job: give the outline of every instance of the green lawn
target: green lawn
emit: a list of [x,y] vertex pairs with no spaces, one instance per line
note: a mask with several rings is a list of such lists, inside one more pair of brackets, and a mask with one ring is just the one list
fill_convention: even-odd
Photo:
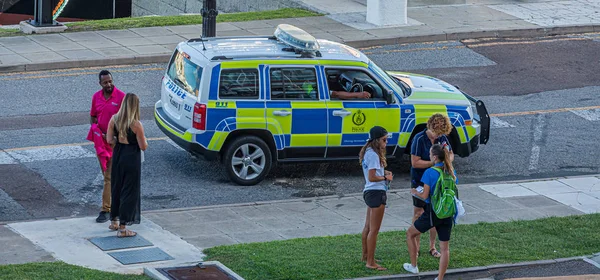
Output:
[[[198,15],[180,15],[176,16],[156,16],[95,20],[76,22],[66,24],[68,27],[67,32],[106,30],[124,29],[131,28],[161,26],[185,25],[202,24],[202,16]],[[322,15],[307,10],[294,8],[286,8],[277,10],[253,12],[232,13],[228,14],[221,14],[217,16],[217,22],[239,22],[255,20],[260,20],[317,16]],[[23,35],[18,29],[0,29],[0,37]]]
[[[207,260],[218,260],[246,279],[339,279],[403,273],[402,264],[409,261],[405,239],[405,230],[380,233],[377,246],[376,258],[382,260],[381,264],[390,270],[383,272],[377,272],[366,269],[361,261],[361,242],[360,235],[349,235],[330,237],[323,237],[223,246],[206,249]],[[531,221],[518,221],[499,223],[482,223],[470,225],[458,225],[453,229],[450,244],[451,253],[450,268],[469,267],[579,256],[600,252],[600,213],[560,218],[550,218]],[[419,267],[421,272],[437,270],[438,260],[427,255],[427,235],[423,235]]]
[[0,265],[0,279],[18,279],[22,280],[31,279],[58,279],[67,280],[71,279],[75,280],[84,279],[89,280],[93,279],[102,280],[107,280],[111,279],[118,280],[124,279],[127,280],[146,280],[151,278],[141,275],[125,275],[100,271],[72,265],[61,262],[46,262],[42,263],[34,263],[14,265]]
[[[98,30],[119,29],[142,27],[163,26],[181,25],[202,24],[202,16],[198,15],[180,15],[178,16],[159,16],[143,17],[125,18],[98,20],[77,22],[66,24],[68,27],[68,31]],[[239,22],[255,20],[261,20],[285,18],[291,18],[315,16],[319,16],[320,14],[301,9],[291,8],[282,9],[270,11],[248,12],[225,14],[221,14],[217,16],[217,22]]]

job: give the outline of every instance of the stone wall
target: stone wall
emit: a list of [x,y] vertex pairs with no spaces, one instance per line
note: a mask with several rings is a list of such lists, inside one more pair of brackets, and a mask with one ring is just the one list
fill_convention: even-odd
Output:
[[[132,16],[163,15],[175,15],[195,13],[199,14],[203,6],[203,0],[132,0]],[[293,0],[217,0],[217,9],[221,12],[229,13],[255,11],[274,10],[282,8],[298,8],[302,6]]]

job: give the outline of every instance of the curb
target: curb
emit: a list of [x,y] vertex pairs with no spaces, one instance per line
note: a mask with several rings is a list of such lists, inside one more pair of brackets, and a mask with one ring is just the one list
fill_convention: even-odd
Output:
[[[591,25],[577,25],[546,28],[513,29],[501,30],[492,30],[488,31],[484,30],[463,32],[421,35],[413,36],[389,38],[349,41],[343,43],[356,48],[360,48],[391,44],[418,43],[436,41],[452,41],[468,39],[493,38],[530,37],[537,37],[563,35],[577,33],[585,33],[600,32],[600,24],[595,24]],[[161,54],[157,55],[145,55],[130,57],[121,57],[98,59],[75,61],[63,61],[25,64],[4,66],[0,66],[0,73],[33,71],[63,69],[83,67],[90,67],[131,64],[167,63],[172,54]]]
[[600,25],[576,25],[545,28],[531,28],[517,29],[495,30],[484,30],[450,33],[421,35],[404,37],[360,40],[343,42],[348,45],[357,48],[371,47],[379,45],[394,44],[415,43],[437,41],[454,41],[468,39],[495,38],[533,37],[553,36],[580,33],[585,33],[600,32]]
[[97,59],[84,60],[62,61],[38,63],[24,64],[20,65],[0,66],[0,73],[37,71],[61,69],[76,68],[92,67],[116,65],[146,64],[155,63],[167,63],[172,55],[170,54],[162,54],[158,55],[143,55],[131,57],[120,57]]
[[[448,269],[445,276],[454,275],[458,275],[468,273],[474,273],[479,272],[484,273],[488,273],[492,270],[498,269],[515,268],[542,265],[556,264],[570,261],[579,260],[585,261],[587,257],[583,256],[578,257],[564,258],[557,259],[532,261],[508,264],[501,264],[486,266],[472,267],[466,268]],[[438,271],[430,271],[416,274],[402,274],[379,276],[359,278],[355,278],[352,280],[376,280],[399,279],[420,279],[424,277],[430,278],[438,275]]]

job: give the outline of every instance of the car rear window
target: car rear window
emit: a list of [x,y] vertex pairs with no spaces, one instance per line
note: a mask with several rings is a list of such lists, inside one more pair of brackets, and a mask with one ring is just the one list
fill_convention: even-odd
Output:
[[202,72],[202,67],[199,66],[190,61],[188,55],[177,50],[176,51],[169,65],[167,74],[172,81],[192,95],[198,96]]

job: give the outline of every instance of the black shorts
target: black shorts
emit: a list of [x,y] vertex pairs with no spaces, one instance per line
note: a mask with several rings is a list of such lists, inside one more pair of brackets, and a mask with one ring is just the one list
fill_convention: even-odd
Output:
[[368,190],[363,193],[363,197],[365,202],[368,207],[373,208],[377,208],[381,206],[382,204],[386,206],[387,196],[386,191],[382,190]]
[[[413,202],[413,206],[416,207],[421,208],[425,208],[427,204],[426,202],[420,199],[413,196],[412,198]],[[411,183],[411,188],[417,188],[418,186],[422,186],[425,185],[421,182],[420,181],[418,185],[414,180]]]
[[429,203],[427,205],[424,212],[414,223],[415,228],[422,233],[426,232],[433,227],[435,227],[440,241],[449,241],[453,224],[452,218],[438,219],[432,209]]

